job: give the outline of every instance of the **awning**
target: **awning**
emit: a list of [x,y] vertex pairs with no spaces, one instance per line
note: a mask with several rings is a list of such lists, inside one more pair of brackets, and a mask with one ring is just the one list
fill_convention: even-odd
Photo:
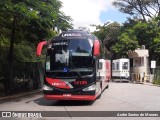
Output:
[[131,58],[142,57],[147,56],[148,58],[149,54],[148,50],[145,49],[144,51],[144,49],[140,50],[142,49],[138,50],[128,52],[128,57]]

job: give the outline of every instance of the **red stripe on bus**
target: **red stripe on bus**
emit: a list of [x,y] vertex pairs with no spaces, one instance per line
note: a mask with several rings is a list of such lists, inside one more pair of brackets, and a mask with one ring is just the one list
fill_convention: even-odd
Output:
[[44,98],[50,100],[95,100],[96,99],[96,95],[90,96],[92,95],[73,95],[69,96],[61,95],[44,95]]
[[65,82],[60,79],[55,79],[46,77],[46,81],[51,85],[58,88],[69,89],[71,88],[65,83]]

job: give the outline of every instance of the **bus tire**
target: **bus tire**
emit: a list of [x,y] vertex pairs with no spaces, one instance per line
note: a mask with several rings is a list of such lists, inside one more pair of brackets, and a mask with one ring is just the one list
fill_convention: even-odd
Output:
[[102,85],[100,85],[100,93],[97,97],[97,99],[100,99],[101,98],[102,90]]
[[109,83],[106,87],[107,90],[109,87]]
[[109,82],[108,80],[108,84],[105,89],[108,89],[109,87]]
[[114,82],[114,79],[112,77],[111,81]]

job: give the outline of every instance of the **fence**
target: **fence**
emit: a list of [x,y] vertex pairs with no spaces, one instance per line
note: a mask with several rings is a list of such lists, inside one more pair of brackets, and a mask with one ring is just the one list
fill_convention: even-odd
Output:
[[160,66],[157,66],[154,71],[154,78],[153,83],[155,84],[159,84],[160,86]]
[[9,87],[5,85],[5,81],[4,79],[4,83],[1,79],[2,82],[0,82],[0,97],[5,96],[9,94],[10,95],[19,93],[24,92],[30,91],[41,88],[43,84],[43,75],[44,77],[43,64],[40,62],[28,62],[24,63],[18,63],[18,68],[17,66],[15,67],[19,69],[14,69],[13,72],[13,76],[12,81],[9,82],[11,83],[6,83],[6,84],[10,84],[10,89],[8,94],[7,92],[8,88]]

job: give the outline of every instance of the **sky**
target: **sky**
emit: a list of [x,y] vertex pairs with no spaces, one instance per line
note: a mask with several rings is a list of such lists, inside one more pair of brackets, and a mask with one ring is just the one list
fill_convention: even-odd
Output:
[[61,9],[65,14],[65,15],[70,16],[74,20],[72,21],[75,29],[79,27],[86,27],[90,29],[92,31],[94,31],[95,28],[93,28],[89,25],[93,24],[98,25],[103,25],[103,24],[108,22],[112,23],[113,22],[117,22],[121,24],[127,20],[127,15],[118,11],[118,9],[113,6],[112,3],[115,0],[59,0],[61,1],[63,6]]

